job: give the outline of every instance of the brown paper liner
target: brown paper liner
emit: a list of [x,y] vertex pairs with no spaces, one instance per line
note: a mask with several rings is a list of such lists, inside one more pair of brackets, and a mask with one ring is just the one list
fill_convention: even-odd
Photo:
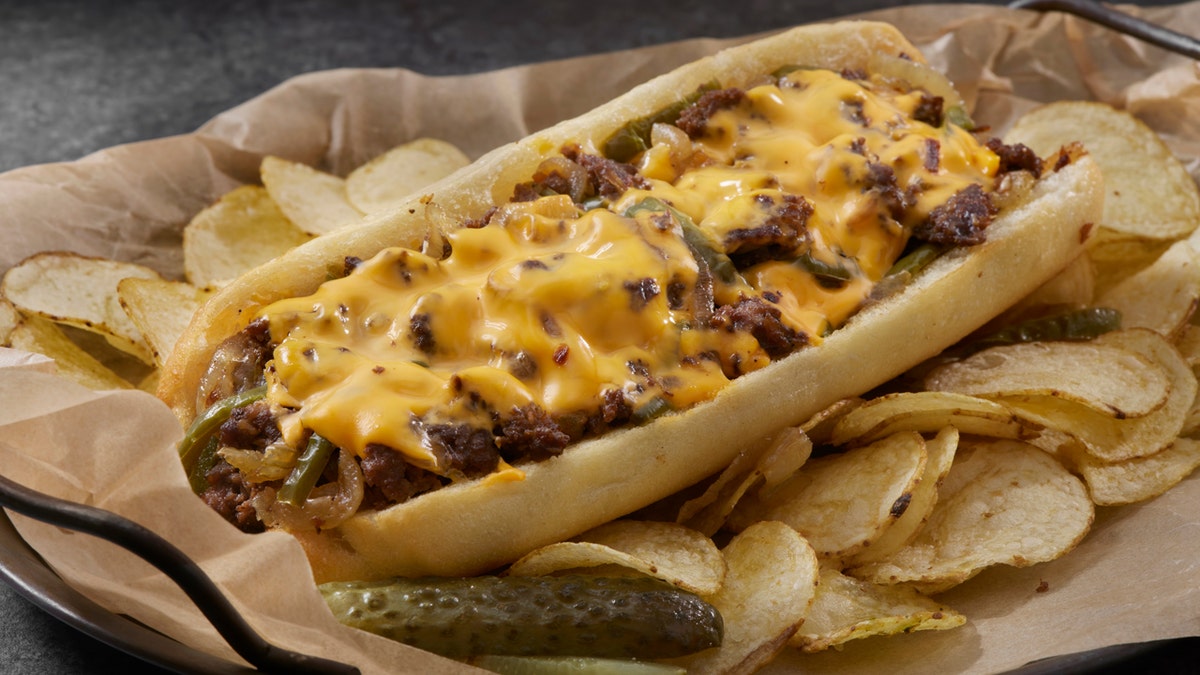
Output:
[[[343,174],[393,145],[418,136],[440,137],[475,155],[567,117],[574,116],[656,74],[740,40],[700,40],[465,76],[432,78],[400,69],[337,70],[300,76],[215,118],[193,134],[116,147],[74,162],[30,167],[0,174],[0,271],[39,250],[64,249],[147,264],[173,278],[181,277],[180,232],[190,217],[233,186],[255,180],[260,159],[270,153]],[[90,392],[46,372],[48,364],[11,350],[0,350],[0,469],[8,478],[52,495],[109,509],[145,525],[184,549],[218,582],[256,631],[280,647],[355,664],[365,672],[456,672],[467,667],[335,624],[312,586],[303,554],[291,538],[283,534],[243,535],[233,530],[191,495],[172,448],[181,433],[173,416],[155,398],[140,392]],[[960,630],[852,642],[842,650],[812,656],[784,653],[768,672],[998,672],[1046,657],[1117,644],[1200,634],[1200,477],[1194,476],[1162,497],[1136,506],[1100,509],[1092,533],[1064,559],[1026,569],[993,568],[940,598],[970,618]],[[1160,132],[1196,177],[1200,170],[1200,96],[1196,63],[1068,16],[967,5],[913,6],[863,15],[894,23],[953,79],[976,109],[975,117],[1002,132],[1014,117],[1044,101],[1093,98],[1130,109]],[[147,563],[110,544],[13,515],[19,533],[63,579],[92,599],[203,652],[241,662],[181,592]],[[1170,7],[1126,10],[1182,32],[1200,33],[1200,2]]]

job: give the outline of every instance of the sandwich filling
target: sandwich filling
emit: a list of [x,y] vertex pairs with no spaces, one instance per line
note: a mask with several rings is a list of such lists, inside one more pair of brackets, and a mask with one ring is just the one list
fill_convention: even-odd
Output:
[[[520,480],[522,462],[549,460],[579,440],[710,400],[733,379],[812,346],[913,274],[906,262],[983,241],[996,208],[1001,177],[1019,169],[1038,175],[1042,163],[1024,147],[980,142],[969,130],[948,121],[943,99],[884,76],[799,68],[746,88],[712,89],[643,133],[643,148],[621,162],[603,148],[566,146],[514,190],[512,200],[449,232],[431,231],[422,250],[389,248],[368,260],[347,260],[345,276],[325,282],[312,296],[277,301],[219,351],[201,392],[201,408],[257,386],[263,394],[240,401],[208,443],[197,488],[211,504],[244,527],[332,527],[356,510],[385,507],[447,484],[468,479]],[[336,514],[303,509],[322,495],[342,504]]]

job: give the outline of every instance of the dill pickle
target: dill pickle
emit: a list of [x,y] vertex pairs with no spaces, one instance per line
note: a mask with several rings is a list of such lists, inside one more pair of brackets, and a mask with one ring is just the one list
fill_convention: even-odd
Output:
[[648,662],[588,657],[522,657],[487,655],[472,660],[471,665],[503,675],[559,675],[570,673],[584,675],[686,675],[685,669],[679,666]]
[[719,645],[724,627],[719,611],[698,596],[651,578],[574,576],[545,577],[401,578],[367,582],[330,582],[319,587],[334,616],[344,624],[449,657],[460,658],[483,655],[514,656],[581,656],[623,659],[655,659],[681,656]]
[[1038,341],[1083,341],[1090,340],[1121,327],[1121,313],[1117,310],[1105,307],[1085,307],[1047,316],[1037,317],[1012,325],[972,341],[969,345],[970,351],[978,351],[991,347]]

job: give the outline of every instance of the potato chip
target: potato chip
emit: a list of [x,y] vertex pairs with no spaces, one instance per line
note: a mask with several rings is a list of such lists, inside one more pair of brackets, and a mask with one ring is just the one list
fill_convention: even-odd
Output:
[[312,238],[287,218],[263,186],[245,185],[228,192],[215,203],[197,214],[183,230],[183,250],[185,275],[188,281],[197,287],[221,286],[245,272]]
[[1059,273],[1027,296],[999,317],[994,323],[1004,325],[1016,322],[1013,317],[1024,317],[1043,308],[1054,307],[1086,306],[1091,304],[1095,295],[1096,273],[1091,260],[1087,255],[1081,255]]
[[833,444],[840,445],[869,443],[900,431],[914,431],[924,433],[935,433],[947,426],[953,426],[961,432],[1001,438],[1023,439],[1036,435],[1039,425],[1019,419],[1005,406],[990,400],[953,392],[927,391],[923,392],[901,392],[884,395],[866,402],[842,417],[833,428],[830,439]]
[[823,568],[814,602],[801,628],[790,641],[791,645],[809,653],[814,653],[854,640],[876,635],[892,635],[924,630],[945,630],[966,624],[965,616],[905,586],[895,585],[881,585],[847,576],[833,568]]
[[863,549],[853,556],[849,564],[855,565],[887,558],[912,541],[928,520],[937,502],[939,491],[953,463],[960,439],[959,431],[953,427],[945,427],[933,438],[926,441],[927,461],[919,482],[912,492],[907,506],[899,517],[870,546]]
[[1086,342],[1032,342],[991,347],[958,361],[953,361],[936,368],[926,375],[924,384],[927,389],[990,398],[1001,396],[1044,396],[1077,402],[1118,418],[1145,416],[1166,404],[1170,391],[1169,375],[1145,355],[1109,341],[1094,340]]
[[1200,253],[1188,239],[1172,244],[1152,265],[1120,281],[1097,297],[1095,305],[1115,309],[1121,312],[1123,328],[1143,327],[1156,331],[1172,339],[1179,335],[1190,319],[1200,301]]
[[387,210],[436,181],[469,164],[471,160],[453,144],[435,138],[420,138],[392,149],[351,172],[346,179],[346,191],[350,202],[360,211],[369,214]]
[[1094,339],[1092,344],[1117,345],[1147,357],[1166,372],[1170,381],[1169,396],[1165,405],[1147,416],[1119,419],[1087,406],[1062,399],[1044,396],[1001,396],[996,399],[1010,408],[1018,415],[1065,434],[1084,446],[1088,452],[1101,461],[1113,462],[1151,455],[1168,446],[1181,432],[1197,394],[1197,381],[1195,375],[1171,342],[1156,332],[1145,329],[1132,329],[1111,332]]
[[766,444],[753,444],[740,452],[720,474],[707,485],[702,493],[684,502],[678,510],[676,521],[710,536],[716,532],[698,523],[704,512],[713,510],[720,501],[732,499],[735,492],[739,498],[745,491],[744,483],[754,472],[755,466],[765,452]]
[[728,523],[733,529],[742,529],[757,521],[782,521],[800,532],[822,558],[845,558],[869,546],[905,511],[926,464],[927,454],[924,440],[916,432],[901,432],[862,447],[812,459],[790,479],[764,498],[746,497],[735,509]]
[[762,479],[760,494],[768,494],[800,470],[811,457],[813,444],[801,428],[789,428],[782,431],[776,436],[764,455],[759,461],[756,468]]
[[121,307],[118,299],[117,285],[123,278],[162,279],[158,273],[144,266],[64,252],[44,252],[30,257],[6,272],[0,291],[10,302],[24,313],[35,314],[54,321],[100,334],[115,348],[135,356],[147,364],[153,362],[149,348],[138,329]]
[[158,386],[161,379],[161,371],[157,369],[153,369],[143,378],[137,382],[136,388],[142,391],[144,391],[153,395],[157,395]]
[[1133,234],[1116,232],[1100,227],[1088,243],[1087,256],[1094,273],[1094,296],[1100,295],[1129,277],[1150,266],[1173,244],[1172,240],[1149,239]]
[[1180,431],[1180,436],[1196,436],[1200,429],[1200,396],[1198,396],[1189,409],[1186,415]]
[[729,674],[749,674],[768,663],[782,650],[804,620],[814,599],[819,581],[819,568],[815,554],[803,537],[784,524],[776,522],[761,522],[753,525],[732,539],[723,551],[728,571],[720,591],[707,599],[718,609],[724,620],[724,637],[720,647],[700,653],[683,661],[691,675]]
[[1131,114],[1102,103],[1083,101],[1063,101],[1045,105],[1021,116],[1005,136],[1006,143],[1023,143],[1044,157],[1056,151],[1067,141],[1080,141],[1102,169],[1107,187],[1102,224],[1109,229],[1157,239],[1172,239],[1189,235],[1200,222],[1200,192],[1185,168],[1156,133]]
[[[800,429],[795,427],[782,430],[764,449],[753,454],[743,453],[711,484],[702,495],[683,504],[679,512],[678,521],[708,536],[714,535],[725,523],[729,515],[747,492],[756,487],[760,487],[760,494],[765,495],[792,476],[811,457],[812,443]],[[753,458],[754,462],[751,466],[744,457]]]
[[567,570],[616,565],[658,578],[701,595],[711,595],[719,589],[726,574],[724,558],[710,538],[679,524],[647,521],[619,520],[601,526],[581,535],[574,541],[552,544],[535,550],[511,565],[507,573],[516,576],[540,576]]
[[833,430],[841,418],[864,403],[863,399],[857,397],[838,401],[818,413],[802,424],[800,429],[807,435],[814,445],[825,445],[830,444]]
[[1112,463],[1104,463],[1084,453],[1077,453],[1073,458],[1076,468],[1086,483],[1093,502],[1099,505],[1115,505],[1139,502],[1161,495],[1187,477],[1200,466],[1200,440],[1180,437],[1165,449],[1148,456]]
[[19,323],[21,319],[20,314],[14,306],[4,298],[0,296],[0,346],[8,345],[9,336]]
[[1189,323],[1180,333],[1175,342],[1176,347],[1185,360],[1188,365],[1194,369],[1200,368],[1200,327]]
[[880,584],[907,583],[924,592],[936,593],[961,583],[989,566],[1000,564],[1022,567],[1059,558],[1072,549],[1090,530],[1095,510],[1083,482],[1053,457],[1032,445],[1006,439],[964,439],[927,524],[913,541],[888,559],[848,569],[850,575]]
[[52,322],[37,316],[29,316],[21,320],[9,334],[8,343],[13,348],[44,355],[54,360],[59,374],[84,386],[96,390],[129,389],[133,386],[71,340]]
[[187,283],[158,279],[147,279],[132,277],[119,281],[117,288],[119,302],[145,339],[156,365],[162,367],[195,312],[211,293]]
[[270,196],[284,214],[302,231],[311,235],[320,235],[362,220],[363,214],[349,202],[344,179],[308,166],[269,155],[263,159],[260,169],[262,182]]

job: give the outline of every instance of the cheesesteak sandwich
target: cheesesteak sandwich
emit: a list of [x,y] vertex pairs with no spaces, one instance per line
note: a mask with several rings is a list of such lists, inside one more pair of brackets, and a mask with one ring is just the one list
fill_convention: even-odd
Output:
[[168,362],[159,394],[190,429],[179,450],[198,495],[245,531],[282,528],[302,541],[319,581],[399,576],[479,574],[649,504],[718,472],[746,445],[801,421],[838,399],[866,392],[953,344],[1046,281],[1080,253],[1101,207],[1101,179],[1092,161],[1077,147],[1044,159],[976,132],[955,91],[894,28],[879,23],[846,22],[798,29],[728,50],[651,81],[589,113],[494,151],[388,214],[315,240],[229,284],[199,312]]

